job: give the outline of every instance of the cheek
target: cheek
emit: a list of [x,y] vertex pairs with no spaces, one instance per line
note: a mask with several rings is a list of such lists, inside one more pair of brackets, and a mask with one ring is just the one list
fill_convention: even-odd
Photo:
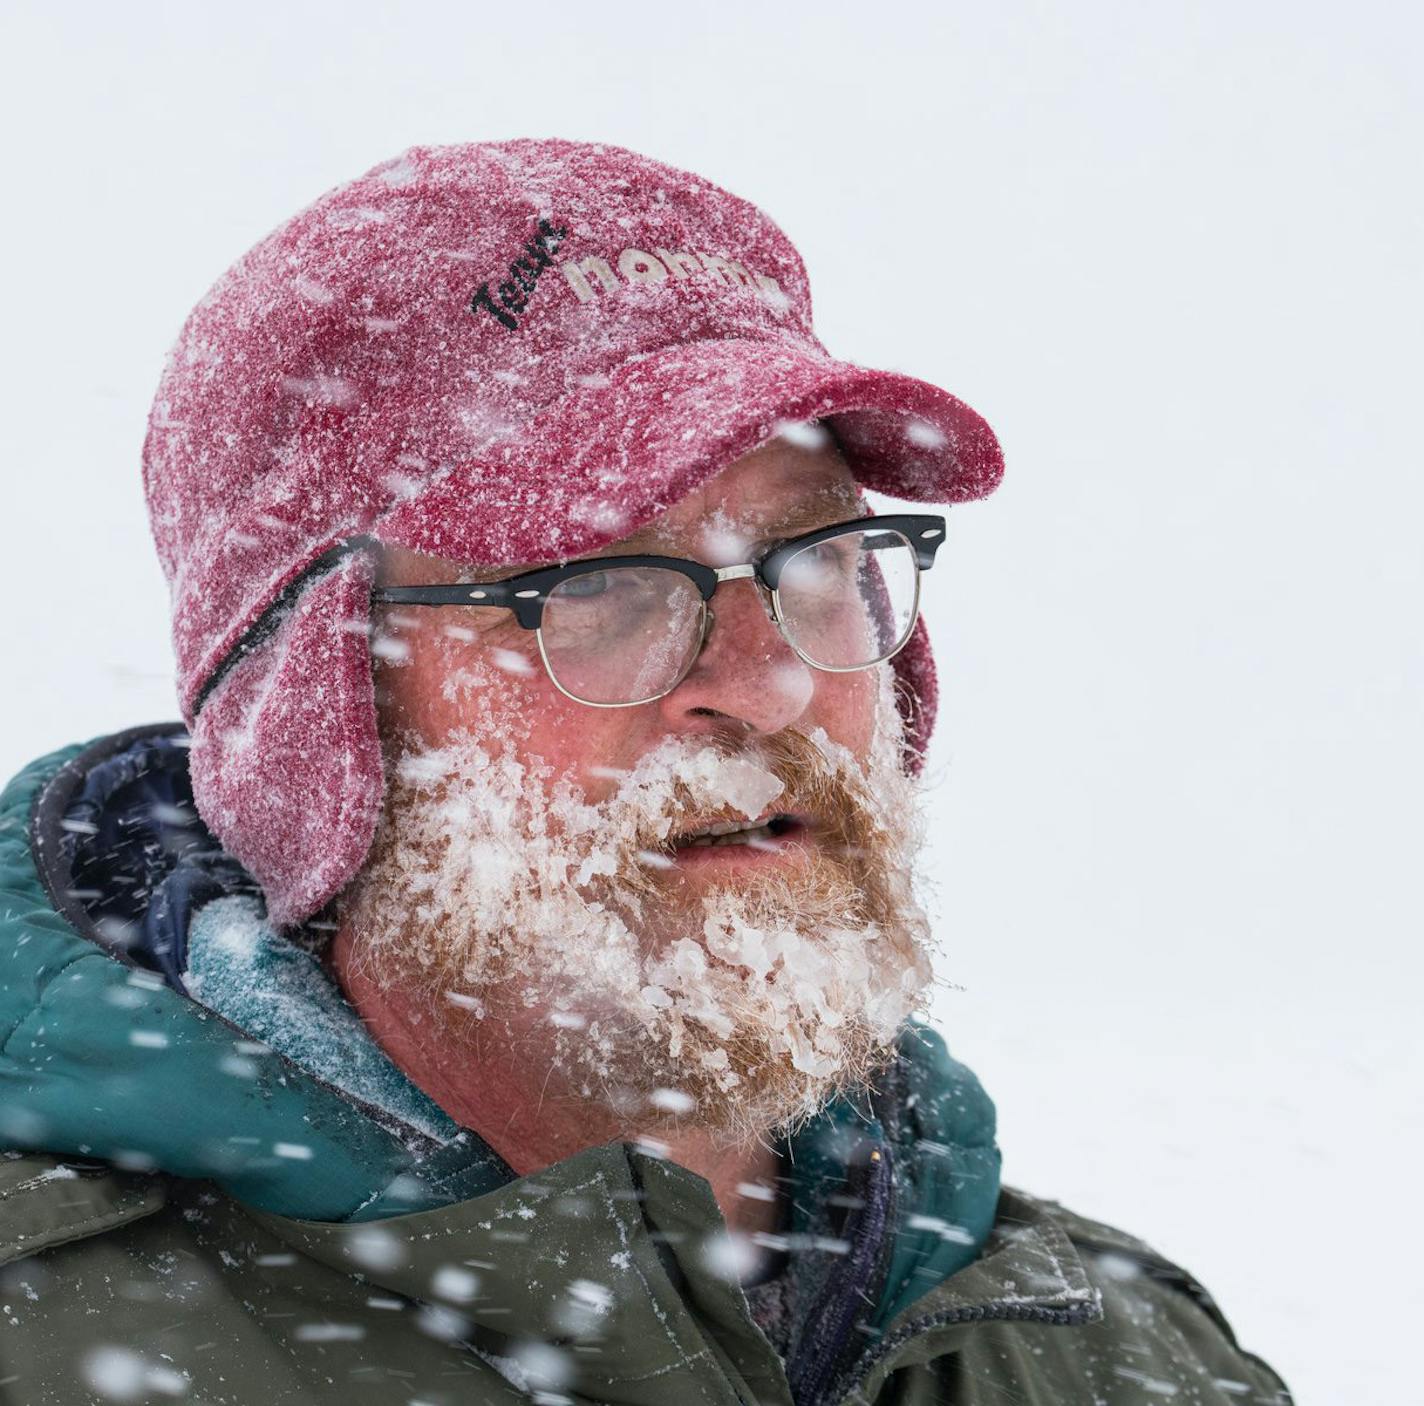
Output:
[[805,731],[820,725],[833,740],[841,743],[858,756],[868,755],[875,734],[876,710],[879,705],[880,684],[876,668],[842,674],[818,673],[812,703],[797,725]]
[[481,737],[508,739],[521,757],[539,756],[559,773],[571,769],[591,796],[601,794],[615,783],[584,771],[587,765],[625,766],[629,718],[617,710],[595,710],[566,698],[547,678],[532,633],[480,635],[464,627],[422,626],[404,630],[394,657],[376,659],[374,673],[382,734],[413,733],[425,747],[439,747],[458,731],[467,730]]
[[375,651],[374,679],[382,733],[413,732],[426,746],[437,746],[459,729],[506,732],[542,705],[535,696],[542,674],[539,662],[515,641],[493,640],[458,624],[421,622],[392,634],[393,643]]

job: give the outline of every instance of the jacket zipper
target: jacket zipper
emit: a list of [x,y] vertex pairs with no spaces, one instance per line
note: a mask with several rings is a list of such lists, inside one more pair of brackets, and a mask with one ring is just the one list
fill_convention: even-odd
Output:
[[992,1303],[985,1305],[968,1307],[924,1318],[906,1326],[867,1350],[861,1357],[814,1405],[834,1401],[846,1406],[863,1403],[867,1399],[858,1395],[859,1384],[867,1379],[876,1366],[898,1346],[929,1329],[968,1322],[999,1321],[1023,1321],[1064,1325],[1079,1325],[1096,1320],[1096,1305],[1088,1303],[1063,1310],[1005,1303]]
[[[865,1289],[867,1282],[878,1287],[883,1279],[889,1256],[890,1238],[884,1231],[894,1217],[894,1186],[888,1145],[872,1148],[867,1163],[856,1178],[852,1191],[863,1203],[854,1232],[854,1246],[846,1264],[839,1304],[828,1305],[835,1310],[830,1334],[821,1336],[836,1348],[804,1363],[807,1348],[815,1345],[802,1342],[793,1371],[788,1373],[798,1406],[817,1406],[826,1399],[826,1386],[836,1375],[838,1363],[848,1357],[845,1350],[854,1318],[876,1300],[867,1296]],[[863,1260],[868,1236],[876,1241],[871,1247],[874,1263],[861,1271],[856,1262]],[[847,1367],[855,1365],[853,1356]]]

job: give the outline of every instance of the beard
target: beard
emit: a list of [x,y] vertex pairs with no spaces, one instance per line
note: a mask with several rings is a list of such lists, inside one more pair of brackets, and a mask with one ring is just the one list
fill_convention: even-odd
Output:
[[[352,965],[384,991],[396,986],[419,1009],[423,1038],[475,1069],[494,1052],[529,1073],[542,1103],[601,1103],[622,1127],[673,1132],[693,1127],[726,1146],[793,1129],[838,1093],[869,1085],[891,1057],[903,1022],[923,1003],[932,979],[929,923],[913,889],[923,832],[918,785],[902,768],[903,729],[889,664],[884,664],[869,755],[859,759],[822,730],[787,729],[740,745],[712,736],[666,738],[627,769],[582,768],[614,783],[611,795],[592,801],[575,778],[488,736],[459,730],[434,749],[404,739],[388,744],[386,803],[368,862],[337,903],[337,920],[352,933]],[[692,824],[755,819],[774,801],[777,811],[810,813],[819,825],[794,855],[769,856],[719,880],[686,877],[671,858],[674,836]]]

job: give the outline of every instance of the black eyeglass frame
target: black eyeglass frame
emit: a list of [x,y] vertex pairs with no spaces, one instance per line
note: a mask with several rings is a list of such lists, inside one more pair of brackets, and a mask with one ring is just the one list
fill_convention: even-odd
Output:
[[[771,617],[788,646],[809,665],[828,672],[855,672],[891,658],[907,643],[918,615],[920,575],[932,566],[947,527],[943,515],[915,514],[909,515],[874,515],[831,525],[791,538],[774,540],[750,562],[717,568],[687,558],[642,554],[581,558],[537,569],[492,582],[372,587],[371,603],[430,605],[491,606],[512,609],[520,626],[536,632],[543,663],[552,682],[571,699],[595,707],[637,706],[665,696],[683,680],[705,645],[715,617],[709,604],[719,584],[728,580],[753,578],[769,596]],[[579,697],[562,686],[546,652],[542,635],[543,611],[551,592],[564,581],[618,567],[657,567],[680,573],[692,581],[702,597],[701,638],[685,672],[667,689],[643,699],[606,703]],[[896,533],[910,545],[916,564],[915,599],[908,628],[893,650],[867,663],[844,667],[825,665],[805,655],[787,631],[780,604],[779,583],[787,564],[801,551],[825,541],[877,528]]]

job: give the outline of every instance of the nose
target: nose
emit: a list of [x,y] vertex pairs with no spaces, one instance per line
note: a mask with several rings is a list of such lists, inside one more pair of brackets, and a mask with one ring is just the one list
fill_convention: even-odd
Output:
[[703,638],[703,647],[687,676],[658,702],[665,722],[673,730],[685,732],[712,732],[732,721],[742,723],[744,730],[770,734],[795,722],[809,707],[814,690],[813,671],[784,640],[771,614],[770,603],[759,583],[750,577],[722,582],[708,607],[709,620]]

